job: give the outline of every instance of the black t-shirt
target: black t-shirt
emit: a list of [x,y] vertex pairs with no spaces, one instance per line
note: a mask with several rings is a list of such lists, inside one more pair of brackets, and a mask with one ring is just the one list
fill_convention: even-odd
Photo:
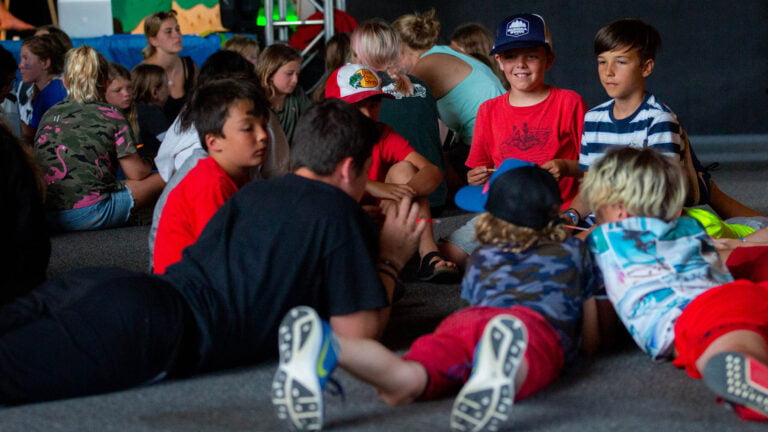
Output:
[[378,252],[378,238],[371,220],[355,201],[340,189],[324,183],[289,174],[281,178],[251,183],[242,188],[213,216],[196,243],[185,249],[181,261],[169,267],[164,277],[176,287],[189,304],[200,330],[200,362],[197,370],[204,371],[246,364],[275,356],[279,323],[288,310],[299,305],[313,306],[323,318],[382,307],[387,304],[386,295],[375,268],[375,258]]
[[157,136],[166,132],[170,125],[169,121],[160,107],[137,102],[136,107],[137,119],[139,126],[139,132],[140,136],[136,137],[142,146],[138,149],[138,153],[143,159],[152,161],[157,155],[159,147],[161,143]]

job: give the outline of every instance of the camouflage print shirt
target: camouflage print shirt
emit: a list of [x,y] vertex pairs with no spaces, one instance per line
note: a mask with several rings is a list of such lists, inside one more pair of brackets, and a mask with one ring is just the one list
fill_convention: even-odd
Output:
[[479,248],[472,254],[462,285],[462,297],[472,305],[507,308],[516,305],[531,309],[543,316],[554,328],[560,336],[560,343],[567,361],[574,360],[580,340],[583,302],[593,295],[597,282],[590,254],[581,240],[570,238],[562,243],[548,243],[538,244],[521,253],[509,252],[488,244]]
[[116,178],[118,159],[135,153],[136,149],[133,136],[128,123],[121,113],[115,108],[103,103],[80,103],[68,99],[55,105],[46,112],[42,119],[34,141],[35,155],[42,169],[47,186],[46,201],[46,210],[51,211],[83,208],[95,204],[111,193],[123,189],[124,185]]

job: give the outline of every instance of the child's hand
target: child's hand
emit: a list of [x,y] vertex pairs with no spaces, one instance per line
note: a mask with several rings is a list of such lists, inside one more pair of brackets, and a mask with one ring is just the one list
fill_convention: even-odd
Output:
[[414,189],[405,184],[383,183],[382,182],[368,181],[366,187],[367,192],[373,196],[380,199],[387,199],[397,201],[399,201],[407,197],[412,198],[416,195]]
[[483,166],[479,166],[468,171],[467,174],[467,180],[469,185],[482,185],[486,183],[489,179],[491,175],[491,171],[487,167]]
[[420,206],[409,197],[404,197],[398,204],[387,206],[384,223],[381,228],[380,241],[380,257],[394,262],[400,270],[416,251],[421,235],[426,227],[427,222],[423,220],[416,222],[419,216]]
[[556,180],[560,180],[561,178],[569,175],[568,164],[562,159],[553,159],[542,164],[541,167],[549,172]]

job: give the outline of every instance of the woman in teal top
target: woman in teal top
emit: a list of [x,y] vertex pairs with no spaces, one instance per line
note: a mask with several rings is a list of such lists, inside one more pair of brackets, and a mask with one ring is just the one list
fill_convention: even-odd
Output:
[[475,116],[479,107],[484,101],[503,94],[505,90],[500,81],[489,67],[475,59],[446,46],[437,46],[436,42],[439,34],[440,24],[434,16],[434,10],[423,14],[412,14],[401,16],[393,24],[403,43],[403,63],[411,67],[410,73],[428,84],[437,102],[440,118],[457,136],[467,148],[471,143],[473,133]]
[[447,46],[436,46],[441,24],[435,17],[435,12],[432,10],[426,13],[403,15],[392,23],[402,42],[402,63],[410,74],[426,82],[436,99],[440,119],[454,134],[455,145],[448,155],[448,159],[457,175],[457,180],[465,184],[467,168],[464,164],[468,155],[472,139],[476,114],[480,105],[487,100],[501,95],[506,92],[499,79],[489,67],[472,57],[459,52]]

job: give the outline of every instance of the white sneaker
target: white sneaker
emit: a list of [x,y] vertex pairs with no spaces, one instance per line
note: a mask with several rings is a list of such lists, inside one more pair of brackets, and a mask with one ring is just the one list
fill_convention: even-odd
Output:
[[496,431],[503,422],[507,420],[514,401],[514,379],[527,347],[527,331],[523,323],[516,317],[509,315],[498,315],[488,322],[475,350],[474,365],[471,375],[455,399],[451,416],[451,428],[455,431]]
[[272,400],[279,418],[286,421],[293,429],[303,431],[316,431],[322,429],[324,417],[323,392],[325,385],[336,366],[339,349],[329,324],[321,319],[313,309],[305,306],[301,306],[292,309],[287,313],[280,325],[278,339],[280,359],[278,369],[273,379],[272,390]]

